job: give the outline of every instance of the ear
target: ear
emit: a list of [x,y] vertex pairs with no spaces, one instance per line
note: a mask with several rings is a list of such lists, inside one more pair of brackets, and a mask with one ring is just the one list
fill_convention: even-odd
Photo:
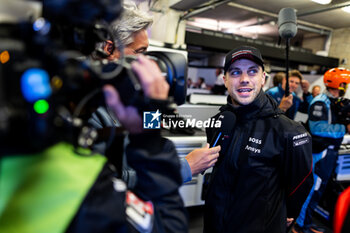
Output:
[[109,55],[111,55],[112,54],[114,49],[114,45],[112,41],[108,40],[104,42],[104,46],[103,48],[104,52],[105,52]]
[[228,88],[227,85],[228,79],[227,75],[228,77],[227,72],[223,77],[225,87]]
[[266,72],[263,72],[262,79],[262,86],[264,86],[266,81]]
[[107,59],[111,61],[112,60],[119,59],[120,55],[119,51],[114,47],[114,43],[112,41],[108,40],[104,42],[106,43],[105,44],[103,49],[108,55]]

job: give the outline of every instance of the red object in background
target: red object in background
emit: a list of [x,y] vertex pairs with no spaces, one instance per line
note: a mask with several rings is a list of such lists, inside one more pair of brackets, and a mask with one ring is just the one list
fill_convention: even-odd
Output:
[[334,233],[341,233],[350,232],[350,188],[349,186],[346,190],[341,193],[338,199],[335,207],[334,220],[333,225],[334,223]]

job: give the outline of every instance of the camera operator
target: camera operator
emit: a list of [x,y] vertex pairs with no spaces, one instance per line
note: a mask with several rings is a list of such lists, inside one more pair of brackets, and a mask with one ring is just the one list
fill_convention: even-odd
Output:
[[[153,21],[151,17],[144,12],[138,9],[135,4],[125,2],[123,6],[124,10],[120,18],[111,23],[110,28],[115,38],[119,38],[121,43],[124,47],[123,55],[133,55],[146,52],[149,44],[147,32],[147,28],[150,27]],[[193,150],[184,158],[180,158],[181,172],[184,183],[192,180],[192,176],[196,175],[215,165],[216,162],[219,155],[220,146],[209,148],[208,145],[202,148]],[[89,121],[92,126],[96,128],[111,127],[119,127],[118,118],[116,118],[110,113],[108,108],[101,107],[100,106]],[[121,58],[121,53],[112,41],[109,40],[96,44],[96,51],[102,51],[107,55],[107,59],[112,61]],[[134,171],[127,166],[124,161],[122,173],[122,179],[127,182],[128,186],[131,187],[136,183],[136,176]],[[106,142],[101,142],[95,146],[95,149],[101,153],[104,153],[106,149]],[[95,59],[102,59],[101,53],[95,53],[91,56]],[[114,160],[114,155],[111,156],[110,160]]]
[[[182,182],[177,154],[173,144],[160,136],[159,130],[143,131],[139,113],[134,106],[124,106],[121,102],[122,97],[112,85],[105,85],[103,89],[106,101],[110,109],[118,118],[121,124],[130,134],[130,142],[127,147],[126,154],[129,164],[137,172],[138,180],[133,190],[127,190],[125,183],[115,177],[115,172],[103,155],[95,154],[80,145],[80,135],[84,133],[86,117],[91,110],[87,103],[83,109],[79,109],[87,91],[94,90],[95,86],[89,83],[93,78],[93,71],[86,69],[86,64],[60,55],[72,54],[70,50],[64,50],[66,44],[56,37],[57,43],[49,37],[49,33],[40,35],[40,41],[34,39],[35,32],[28,33],[33,37],[14,37],[8,25],[0,24],[0,30],[4,37],[0,38],[0,50],[7,46],[12,58],[0,66],[0,108],[1,112],[0,133],[0,232],[34,232],[38,233],[59,232],[187,232],[187,222],[182,201],[178,189]],[[151,99],[150,110],[159,108],[158,104],[167,102],[169,87],[156,64],[143,56],[139,56],[132,64],[132,72],[138,76],[145,98]],[[75,6],[76,2],[70,1],[61,2],[48,1],[46,7],[58,4],[64,9],[53,9],[60,13],[81,10],[86,11],[91,6],[107,4],[101,1],[85,1],[77,6],[85,5],[80,8],[65,9],[66,6]],[[37,100],[48,100],[49,110],[41,113],[32,111]],[[23,35],[33,29],[11,24],[13,31],[19,30]],[[27,99],[28,95],[23,88],[24,85],[31,94],[40,94],[33,99]],[[42,49],[32,53],[32,44]],[[72,114],[76,112],[86,114],[84,116]],[[117,8],[118,2],[114,1],[112,6]],[[60,26],[52,17],[52,25],[56,23]],[[94,13],[101,9],[92,8]],[[52,61],[65,61],[60,64]],[[63,50],[62,54],[54,53]],[[54,90],[47,94],[46,90]]]
[[[113,180],[113,172],[106,163],[105,158],[97,154],[90,157],[76,155],[72,146],[63,141],[41,152],[34,154],[27,154],[1,157],[1,173],[0,178],[2,203],[0,213],[0,226],[1,232],[11,232],[12,230],[20,232],[127,232],[126,218],[132,220],[134,225],[142,225],[133,214],[125,216],[125,184],[118,180]],[[135,108],[122,106],[117,91],[111,86],[106,86],[104,90],[107,104],[126,129],[130,131],[130,142],[126,152],[129,163],[136,171],[139,177],[138,181],[134,189],[136,194],[143,200],[151,200],[141,208],[150,208],[143,214],[152,216],[154,232],[187,232],[186,220],[181,199],[178,193],[178,187],[182,184],[176,152],[172,142],[160,137],[160,131],[143,132],[140,116]],[[148,97],[165,101],[169,87],[155,64],[141,55],[132,65],[133,69],[139,77],[145,93]],[[152,226],[152,220],[143,219],[149,230]]]

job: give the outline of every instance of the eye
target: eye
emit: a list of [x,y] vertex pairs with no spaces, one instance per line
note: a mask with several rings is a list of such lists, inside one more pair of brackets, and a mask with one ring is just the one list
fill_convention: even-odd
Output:
[[232,76],[238,76],[242,74],[242,71],[238,70],[232,70],[228,73]]
[[249,69],[248,72],[249,75],[254,75],[258,73],[258,69],[254,68],[255,69]]
[[145,53],[147,50],[148,49],[143,47],[135,50],[134,49],[134,53],[137,54]]

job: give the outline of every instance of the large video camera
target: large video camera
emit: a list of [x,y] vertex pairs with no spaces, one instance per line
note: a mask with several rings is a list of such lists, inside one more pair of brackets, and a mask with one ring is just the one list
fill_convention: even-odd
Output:
[[[117,18],[123,9],[119,0],[44,0],[42,4],[42,17],[34,20],[29,20],[12,23],[0,23],[0,154],[37,151],[42,149],[60,140],[75,140],[86,120],[100,103],[100,98],[92,98],[101,93],[102,86],[106,84],[113,84],[120,93],[122,102],[126,105],[132,105],[138,108],[140,112],[148,109],[143,109],[149,101],[144,95],[137,76],[131,70],[130,63],[133,59],[124,59],[117,62],[95,61],[82,58],[90,54],[94,51],[96,43],[106,40],[111,37],[108,27],[108,23]],[[182,104],[185,100],[186,86],[186,60],[181,54],[161,52],[152,52],[148,55],[156,61],[170,85],[169,98],[174,100],[178,104]]]

